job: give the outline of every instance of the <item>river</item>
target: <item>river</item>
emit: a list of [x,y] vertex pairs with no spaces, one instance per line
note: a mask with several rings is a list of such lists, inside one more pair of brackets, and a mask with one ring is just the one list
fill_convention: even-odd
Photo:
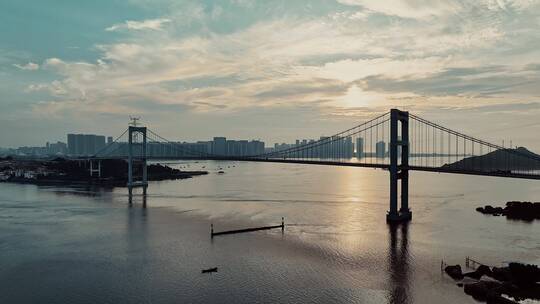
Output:
[[[127,189],[52,187],[0,183],[0,303],[347,303],[477,303],[440,270],[441,259],[448,264],[463,263],[468,256],[495,267],[508,260],[540,264],[540,221],[529,223],[475,213],[475,207],[486,204],[502,205],[509,200],[540,201],[540,181],[412,172],[410,178],[410,204],[413,214],[412,223],[398,227],[388,226],[384,220],[388,205],[388,172],[376,169],[289,164],[209,161],[205,162],[173,162],[172,166],[192,170],[209,170],[210,174],[185,180],[150,182],[144,209],[142,197],[134,196],[132,205],[128,204]],[[214,223],[215,231],[281,223],[281,217],[285,218],[285,233],[279,229],[210,238],[210,224]],[[220,267],[217,273],[201,275],[201,268]],[[225,174],[217,174],[221,167]]]

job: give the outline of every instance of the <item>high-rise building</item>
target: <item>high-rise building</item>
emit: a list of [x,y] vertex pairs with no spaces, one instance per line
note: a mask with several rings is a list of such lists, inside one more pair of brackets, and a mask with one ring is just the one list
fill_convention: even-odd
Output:
[[317,146],[317,151],[320,158],[329,158],[331,149],[330,148],[330,138],[327,136],[321,136],[319,140],[321,143],[321,144],[318,148]]
[[66,154],[67,152],[67,147],[66,143],[60,142],[55,143],[51,143],[47,142],[46,146],[47,154],[51,155],[62,154]]
[[237,142],[239,142],[240,150],[239,156],[247,156],[248,154],[248,140],[241,140]]
[[386,145],[384,141],[380,141],[376,143],[376,157],[380,158],[384,158],[386,153]]
[[249,142],[248,149],[248,155],[252,155],[251,156],[255,155],[259,155],[264,153],[265,151],[264,142],[257,140],[253,140]]
[[76,135],[74,134],[68,134],[67,136],[68,154],[72,155],[76,155]]
[[106,146],[105,140],[105,136],[90,134],[67,134],[67,148],[68,154],[73,155],[92,155],[98,152]]
[[349,159],[353,157],[354,153],[354,146],[353,142],[352,137],[348,136],[349,137],[344,138],[342,153],[341,157]]
[[212,149],[212,153],[216,155],[226,155],[227,153],[227,141],[225,137],[214,137],[213,140]]
[[100,151],[106,146],[105,137],[106,136],[94,135],[94,147],[93,151],[89,151],[90,153],[88,154],[94,154]]
[[82,134],[76,134],[75,141],[76,148],[75,149],[75,155],[83,155],[85,151],[84,135]]
[[84,134],[86,135],[83,135],[83,152],[80,154],[85,155],[91,155],[95,149],[95,135],[88,134]]
[[364,139],[360,137],[359,136],[356,140],[356,157],[359,159],[364,157]]

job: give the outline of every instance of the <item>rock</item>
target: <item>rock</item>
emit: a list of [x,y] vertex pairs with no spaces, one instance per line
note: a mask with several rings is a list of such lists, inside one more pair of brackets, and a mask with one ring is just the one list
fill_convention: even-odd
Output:
[[503,297],[500,295],[488,295],[487,302],[487,304],[519,304],[519,303]]
[[482,276],[486,275],[488,276],[492,276],[492,272],[490,268],[489,267],[484,265],[480,265],[475,271],[467,273],[464,274],[464,276],[473,278],[477,280],[479,280]]
[[515,298],[515,296],[520,294],[520,288],[514,284],[510,282],[502,282],[502,283],[499,289],[498,288],[499,293],[507,295]]
[[[507,304],[526,299],[540,299],[540,283],[540,268],[536,265],[530,265],[518,263],[509,263],[509,267],[494,267],[490,269],[488,266],[481,265],[476,271],[464,274],[465,278],[460,283],[464,284],[464,292],[479,301],[487,301],[488,304]],[[476,282],[471,283],[472,279],[480,276],[480,280]]]
[[488,266],[484,265],[480,265],[476,270],[476,272],[481,274],[481,276],[485,275],[490,276],[492,276],[492,271]]
[[487,205],[483,207],[477,207],[476,210],[477,211],[484,214],[490,214],[496,216],[505,215],[508,219],[528,221],[532,221],[536,219],[540,219],[540,202],[530,202],[510,201],[506,203],[506,207],[494,207],[490,205]]
[[511,201],[506,203],[506,207],[504,210],[504,212],[508,218],[513,219],[518,219],[527,221],[531,221],[535,219],[540,219],[540,203],[539,203]]
[[502,214],[504,211],[505,210],[501,207],[495,207],[493,210],[493,215],[497,216]]
[[464,277],[461,281],[460,283],[465,284],[463,285],[468,284],[477,283],[479,280],[469,277]]
[[471,295],[475,299],[481,301],[485,301],[488,297],[488,296],[497,294],[494,290],[501,286],[501,284],[496,282],[482,281],[476,283],[470,284],[464,284],[464,290],[466,294]]
[[[504,294],[516,301],[519,301],[527,299],[540,300],[540,284],[537,284],[529,286],[520,286],[509,282],[505,282],[498,290],[500,294]],[[533,303],[537,303],[534,300]]]
[[487,214],[493,214],[495,210],[495,208],[490,205],[486,205],[484,208],[484,212]]
[[444,270],[447,274],[455,280],[459,280],[463,279],[463,275],[462,270],[460,265],[448,265],[450,266],[446,266]]
[[532,286],[536,284],[536,282],[540,281],[540,269],[536,265],[516,263],[510,263],[508,268],[509,268],[513,282],[519,286]]
[[481,278],[481,274],[480,274],[475,271],[471,272],[465,273],[463,275],[464,277],[468,277],[472,278],[476,280],[479,280]]
[[512,275],[509,268],[507,267],[503,267],[501,268],[497,267],[493,267],[491,276],[499,281],[505,282],[506,281],[511,281],[512,279]]
[[494,282],[501,283],[503,282],[499,281],[492,277],[491,276],[483,275],[480,279],[480,281],[489,281]]

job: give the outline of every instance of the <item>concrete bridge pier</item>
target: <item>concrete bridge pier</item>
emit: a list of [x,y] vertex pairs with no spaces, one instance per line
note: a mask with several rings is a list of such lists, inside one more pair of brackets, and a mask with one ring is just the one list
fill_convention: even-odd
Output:
[[[143,196],[146,196],[147,192],[148,183],[147,176],[147,159],[146,155],[147,143],[147,131],[146,127],[130,126],[129,125],[128,134],[128,181],[127,185],[128,189],[128,193],[131,203],[131,198],[133,194],[133,188],[139,187],[143,187]],[[136,159],[142,163],[142,181],[135,181],[133,175],[133,166]],[[137,136],[142,134],[142,143],[134,143],[134,135]],[[135,156],[134,147],[141,145],[140,146],[139,156]]]
[[[401,111],[397,109],[391,109],[390,114],[390,188],[390,209],[387,214],[387,222],[404,222],[412,220],[412,213],[408,206],[408,182],[409,174],[408,170],[409,164],[409,125],[408,127],[409,116],[408,112]],[[400,179],[401,181],[401,206],[398,211],[398,185]]]
[[90,168],[89,173],[90,171],[90,176],[93,177],[93,174],[96,173],[97,173],[98,178],[101,178],[101,160],[97,160],[97,168],[94,168],[93,164],[93,160],[90,160]]

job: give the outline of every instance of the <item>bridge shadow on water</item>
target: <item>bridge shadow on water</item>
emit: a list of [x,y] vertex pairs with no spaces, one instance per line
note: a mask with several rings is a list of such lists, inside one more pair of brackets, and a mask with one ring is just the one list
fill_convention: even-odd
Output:
[[389,289],[388,303],[402,304],[413,303],[412,297],[410,293],[410,271],[409,269],[410,257],[408,249],[408,223],[394,224],[388,224],[389,230],[389,240],[388,263],[389,282],[388,283]]

